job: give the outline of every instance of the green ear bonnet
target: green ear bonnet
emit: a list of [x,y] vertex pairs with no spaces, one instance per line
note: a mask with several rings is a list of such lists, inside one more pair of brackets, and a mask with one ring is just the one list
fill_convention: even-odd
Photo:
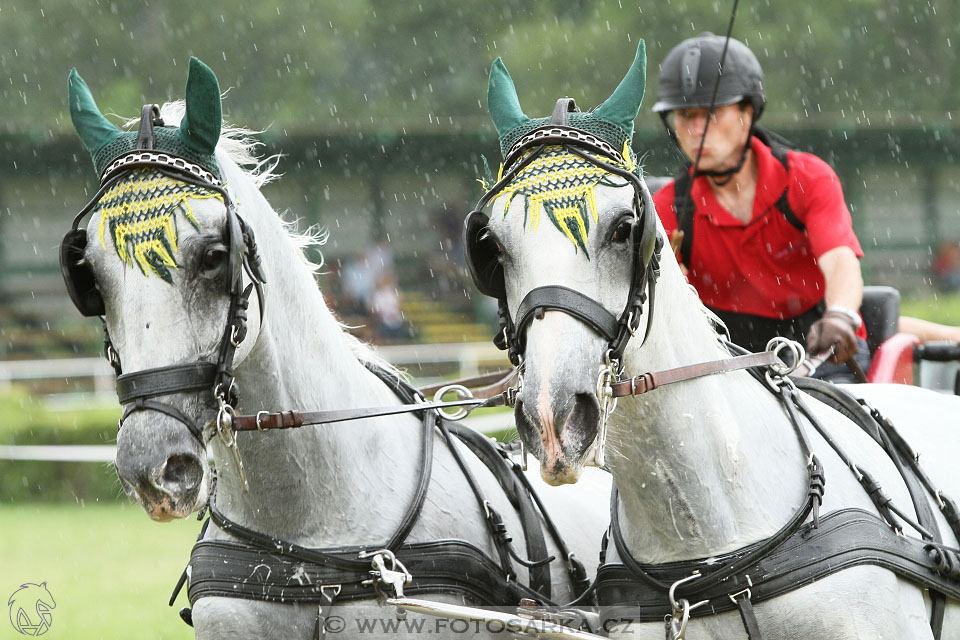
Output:
[[[624,78],[611,96],[593,112],[573,111],[564,115],[565,126],[592,135],[613,148],[617,152],[613,159],[631,167],[637,166],[630,144],[634,131],[634,121],[638,114],[644,93],[646,65],[645,42],[641,39],[634,61]],[[491,67],[488,90],[488,107],[499,136],[501,152],[505,159],[511,156],[518,144],[523,142],[525,137],[556,122],[557,113],[551,118],[529,118],[520,106],[514,83],[499,57]]]
[[103,182],[108,175],[121,167],[136,166],[141,152],[153,151],[154,165],[160,155],[160,163],[208,179],[210,178],[189,165],[195,165],[210,173],[220,183],[221,173],[214,153],[220,133],[222,114],[220,90],[215,74],[198,59],[191,57],[186,88],[186,110],[179,128],[163,126],[153,105],[146,105],[142,113],[139,132],[121,130],[106,119],[99,110],[87,85],[75,69],[71,70],[68,81],[69,104],[72,121],[92,159],[97,174]]

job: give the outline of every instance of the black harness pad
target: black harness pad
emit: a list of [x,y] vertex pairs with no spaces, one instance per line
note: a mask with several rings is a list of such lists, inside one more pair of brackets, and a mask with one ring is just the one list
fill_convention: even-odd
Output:
[[[948,575],[942,575],[930,552],[936,545],[896,534],[883,519],[862,509],[842,509],[823,516],[817,529],[805,524],[790,538],[754,565],[707,591],[694,591],[696,599],[710,599],[712,605],[690,612],[693,617],[712,615],[736,609],[737,605],[727,596],[749,587],[755,604],[785,594],[841,570],[860,565],[876,565],[889,570],[913,582],[937,589],[954,598],[960,598],[960,581]],[[662,621],[672,610],[662,591],[640,582],[623,564],[607,564],[600,567],[597,578],[597,592],[603,619],[640,622]],[[673,581],[690,575],[692,569],[707,567],[706,561],[642,565],[663,581]],[[682,587],[677,590],[677,597],[689,597]],[[742,575],[749,575],[752,583],[748,585]],[[691,581],[689,589],[696,589],[696,581]],[[730,558],[718,558],[722,563]]]
[[[324,562],[311,562],[237,543],[218,540],[202,540],[195,545],[191,554],[188,596],[192,606],[202,597],[225,597],[277,602],[317,602],[324,588],[340,587],[337,601],[371,598],[375,593],[369,584],[363,584],[370,576],[370,562],[356,560],[360,547],[339,550],[339,558]],[[539,594],[514,581],[504,581],[499,566],[476,547],[460,540],[442,540],[437,542],[405,544],[398,548],[396,556],[414,577],[412,583],[404,586],[404,593],[409,595],[445,593],[459,595],[489,606],[510,606],[519,604],[521,598],[540,598]]]

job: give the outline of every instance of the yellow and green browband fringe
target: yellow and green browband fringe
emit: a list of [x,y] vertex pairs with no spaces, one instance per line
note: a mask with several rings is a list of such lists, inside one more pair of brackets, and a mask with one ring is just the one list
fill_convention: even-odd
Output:
[[[610,175],[606,170],[565,150],[560,145],[547,147],[542,155],[530,163],[495,198],[506,198],[503,210],[505,216],[516,194],[524,197],[524,228],[534,233],[539,227],[542,211],[546,211],[552,223],[589,258],[586,242],[591,220],[595,223],[599,220],[594,190],[597,184]],[[628,159],[626,164],[606,158],[604,159],[632,172],[635,168],[627,141],[624,146],[624,157]],[[503,168],[501,164],[498,180],[502,177]]]
[[178,242],[175,214],[180,211],[195,229],[200,227],[188,200],[213,198],[223,201],[219,193],[202,189],[176,180],[150,169],[135,170],[128,179],[117,184],[104,195],[97,208],[100,214],[99,237],[101,245],[105,248],[108,227],[117,255],[127,264],[136,263],[145,275],[153,273],[168,282],[173,282],[169,269],[179,267],[175,258]]

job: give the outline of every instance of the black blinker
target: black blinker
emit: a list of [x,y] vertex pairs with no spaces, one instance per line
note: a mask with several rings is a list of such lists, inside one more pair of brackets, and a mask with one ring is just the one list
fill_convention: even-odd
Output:
[[61,271],[69,296],[82,315],[89,317],[105,315],[105,309],[104,302],[96,286],[96,281],[92,270],[85,260],[85,250],[88,242],[86,229],[72,229],[65,234],[60,247],[60,261]]
[[505,298],[506,294],[503,268],[498,259],[498,251],[496,241],[492,238],[485,238],[481,237],[489,221],[489,217],[481,211],[474,211],[465,219],[464,240],[467,266],[474,282],[481,293],[496,298]]

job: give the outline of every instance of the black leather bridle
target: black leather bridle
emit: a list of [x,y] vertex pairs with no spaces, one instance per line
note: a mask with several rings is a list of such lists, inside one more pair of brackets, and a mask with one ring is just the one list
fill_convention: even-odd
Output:
[[[176,407],[155,398],[181,393],[210,391],[219,406],[218,425],[231,415],[239,399],[233,368],[236,351],[247,334],[247,310],[251,293],[256,288],[262,323],[265,302],[264,293],[265,281],[253,233],[237,212],[232,199],[219,178],[203,167],[185,158],[153,149],[153,126],[163,126],[157,105],[144,105],[137,142],[139,148],[119,156],[108,166],[101,178],[101,187],[88,204],[75,216],[72,226],[61,241],[60,256],[61,269],[68,293],[82,315],[101,317],[104,329],[105,355],[116,373],[118,398],[124,409],[119,426],[134,412],[149,410],[164,414],[182,423],[201,444],[205,445],[203,427]],[[105,320],[105,306],[92,269],[86,261],[87,230],[79,227],[83,218],[94,209],[107,192],[133,170],[141,168],[150,168],[169,178],[217,193],[226,207],[226,231],[229,260],[226,292],[230,298],[225,328],[219,343],[216,362],[203,361],[189,362],[123,374],[120,358],[111,343]],[[251,283],[243,287],[243,271],[249,275]]]
[[[659,276],[659,254],[664,242],[657,232],[655,211],[649,191],[639,176],[600,157],[611,158],[626,165],[628,159],[611,145],[588,132],[567,125],[567,114],[576,108],[572,98],[559,99],[549,124],[534,130],[519,140],[506,155],[503,177],[486,192],[465,221],[465,245],[467,265],[479,292],[498,300],[499,331],[493,342],[507,353],[513,365],[519,365],[524,356],[526,327],[546,310],[561,311],[581,321],[608,341],[607,360],[619,363],[629,339],[638,331],[645,301],[649,300],[651,310],[644,338],[650,332],[656,280]],[[567,151],[628,181],[634,189],[634,216],[631,241],[633,247],[630,285],[626,305],[619,315],[615,315],[594,299],[570,288],[554,285],[534,288],[525,295],[518,306],[515,320],[508,307],[503,267],[499,261],[495,241],[484,234],[490,218],[482,211],[521,171],[542,154],[546,147],[560,145]]]

